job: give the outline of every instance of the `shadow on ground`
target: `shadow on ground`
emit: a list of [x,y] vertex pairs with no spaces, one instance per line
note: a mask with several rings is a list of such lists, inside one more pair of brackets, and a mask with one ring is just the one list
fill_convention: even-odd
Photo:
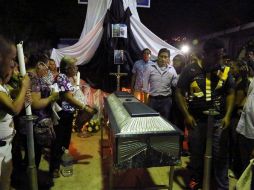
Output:
[[[111,150],[109,147],[109,141],[104,139],[101,144],[103,147],[100,151],[100,153],[103,153],[101,157],[101,164],[103,179],[103,190],[107,190],[110,189],[110,181],[115,189],[151,189],[149,188],[155,189],[160,187],[162,187],[155,184],[147,169],[146,168],[124,169],[120,169],[113,167],[112,166],[112,157]],[[111,173],[112,171],[112,175],[110,175]]]

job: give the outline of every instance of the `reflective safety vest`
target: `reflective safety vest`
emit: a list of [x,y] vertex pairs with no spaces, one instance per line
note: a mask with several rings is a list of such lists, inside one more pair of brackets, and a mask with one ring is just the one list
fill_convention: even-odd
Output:
[[[204,111],[210,107],[209,105],[216,106],[216,104],[219,104],[223,102],[219,102],[222,97],[221,97],[220,93],[214,93],[217,91],[221,89],[227,80],[230,69],[227,65],[223,70],[218,70],[217,75],[218,79],[219,79],[216,86],[212,90],[211,81],[211,73],[206,73],[204,77],[205,77],[205,88],[201,88],[198,80],[194,80],[190,85],[189,104],[191,110],[192,108],[194,112],[196,111],[201,112],[202,110]],[[203,80],[199,81],[202,82],[202,81]]]

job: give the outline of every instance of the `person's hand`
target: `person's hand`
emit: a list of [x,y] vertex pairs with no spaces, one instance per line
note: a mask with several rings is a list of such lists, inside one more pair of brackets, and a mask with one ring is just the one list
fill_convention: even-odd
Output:
[[24,74],[24,76],[21,80],[21,86],[25,88],[26,89],[30,88],[31,82],[30,83],[30,79],[27,73],[25,76]]
[[230,124],[230,117],[226,116],[222,119],[221,123],[221,127],[222,129],[226,129]]
[[50,96],[50,101],[53,102],[57,101],[59,98],[59,92],[52,92]]
[[88,105],[87,104],[84,108],[86,111],[94,115],[95,114],[99,111],[95,108],[93,108]]
[[192,115],[187,115],[185,118],[184,122],[187,127],[195,128],[193,127],[197,126],[196,120],[194,119]]

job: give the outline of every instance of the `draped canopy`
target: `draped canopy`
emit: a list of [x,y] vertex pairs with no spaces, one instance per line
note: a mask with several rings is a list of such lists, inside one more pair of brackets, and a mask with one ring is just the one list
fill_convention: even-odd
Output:
[[[115,79],[109,76],[109,73],[115,71],[116,67],[113,62],[113,53],[114,49],[123,49],[125,52],[125,63],[121,70],[130,74],[131,69],[134,61],[138,60],[140,51],[145,48],[149,48],[155,58],[160,48],[166,48],[170,50],[171,54],[171,58],[181,53],[178,49],[174,47],[162,40],[141,23],[137,10],[136,0],[89,0],[88,5],[85,23],[79,41],[74,45],[60,49],[53,49],[51,56],[56,62],[58,64],[64,55],[72,56],[77,58],[77,64],[81,73],[81,77],[95,87],[110,92],[115,89]],[[111,24],[115,23],[123,23],[127,25],[128,29],[128,38],[126,39],[111,38]],[[128,86],[129,85],[128,76],[126,81],[122,82]]]

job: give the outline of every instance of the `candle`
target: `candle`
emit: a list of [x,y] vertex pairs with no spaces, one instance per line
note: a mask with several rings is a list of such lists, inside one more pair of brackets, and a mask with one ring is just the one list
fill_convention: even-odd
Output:
[[77,72],[76,85],[77,86],[81,85],[80,84],[80,72]]
[[[20,72],[23,77],[26,73],[25,63],[24,59],[23,46],[23,42],[19,42],[21,43],[17,44],[17,49],[18,57]],[[26,115],[32,115],[31,107],[32,106],[27,103],[25,103],[26,111]]]

